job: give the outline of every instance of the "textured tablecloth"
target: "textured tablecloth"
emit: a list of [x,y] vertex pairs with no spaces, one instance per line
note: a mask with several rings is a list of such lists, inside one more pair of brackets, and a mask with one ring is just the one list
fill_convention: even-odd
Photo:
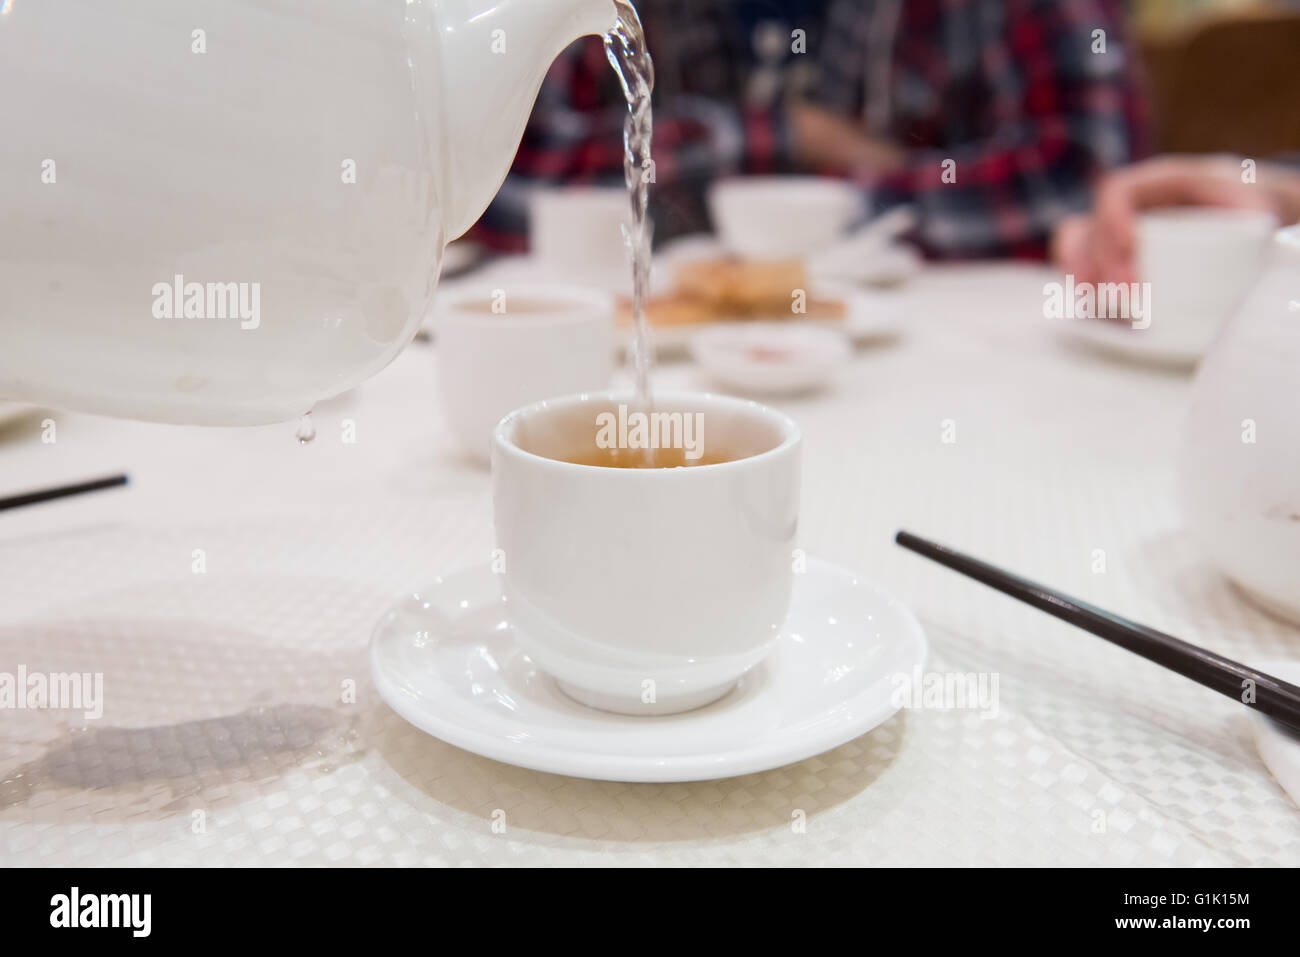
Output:
[[[891,536],[900,526],[927,535],[1244,660],[1298,656],[1300,631],[1253,608],[1218,574],[1180,526],[1172,463],[1189,388],[1188,376],[1105,360],[1068,346],[1042,311],[1042,270],[985,266],[929,270],[907,287],[907,330],[898,342],[861,350],[833,392],[779,404],[799,421],[807,437],[800,545],[811,554],[858,569],[907,601],[928,629],[932,670],[998,674],[998,715],[963,710],[911,710],[836,750],[775,771],[712,782],[660,785],[593,782],[514,768],[461,751],[411,728],[380,702],[368,678],[366,648],[373,624],[390,601],[448,569],[486,560],[491,547],[489,476],[457,458],[436,409],[432,347],[415,345],[372,381],[317,410],[318,439],[300,448],[291,425],[249,430],[181,429],[54,412],[56,442],[42,442],[42,413],[0,432],[0,489],[19,490],[126,469],[131,487],[0,515],[0,670],[103,672],[105,708],[98,722],[60,711],[0,710],[0,862],[34,864],[1300,864],[1300,813],[1267,772],[1252,746],[1244,708],[896,547]],[[664,366],[662,384],[702,385],[689,365]]]

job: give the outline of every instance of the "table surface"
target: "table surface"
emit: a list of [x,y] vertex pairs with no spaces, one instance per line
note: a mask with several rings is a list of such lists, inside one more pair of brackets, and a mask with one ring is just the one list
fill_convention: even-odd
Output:
[[[894,546],[892,533],[904,526],[1236,658],[1294,658],[1300,631],[1253,608],[1215,570],[1179,521],[1173,462],[1190,381],[1187,375],[1108,360],[1070,347],[1042,312],[1042,268],[982,265],[928,269],[908,284],[906,331],[897,341],[862,349],[832,391],[778,404],[798,420],[807,438],[800,544],[808,553],[854,568],[908,602],[928,630],[932,671],[997,674],[998,712],[913,709],[831,752],[783,768],[727,780],[661,785],[594,782],[513,768],[451,747],[410,727],[379,701],[368,676],[366,646],[375,621],[390,602],[446,570],[487,560],[491,547],[489,475],[458,458],[435,405],[433,346],[414,344],[380,375],[316,410],[317,440],[299,447],[292,424],[247,430],[158,426],[64,413],[38,413],[0,431],[0,487],[16,491],[124,470],[131,487],[7,513],[0,520],[0,670],[103,672],[106,710],[98,722],[65,712],[15,710],[0,714],[0,862],[20,864],[1032,864],[1300,864],[1300,813],[1258,759],[1241,706]],[[662,385],[705,386],[689,364],[663,365]],[[55,421],[55,442],[42,441],[44,418]]]

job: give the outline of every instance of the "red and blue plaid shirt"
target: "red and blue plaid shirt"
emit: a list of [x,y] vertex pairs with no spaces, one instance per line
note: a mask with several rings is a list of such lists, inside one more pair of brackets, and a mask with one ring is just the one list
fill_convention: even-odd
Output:
[[[866,132],[904,148],[907,160],[900,172],[822,170],[857,177],[868,188],[875,210],[910,202],[919,216],[916,238],[929,254],[942,257],[1041,256],[1055,221],[1086,206],[1097,174],[1146,153],[1145,114],[1135,53],[1117,0],[831,0],[824,21],[785,20],[783,27],[807,31],[809,63],[793,54],[788,61],[812,76],[806,95],[815,103],[863,124]],[[702,197],[708,181],[723,175],[791,169],[791,143],[781,104],[754,104],[751,37],[728,0],[645,0],[639,5],[656,68],[653,199],[657,238],[708,228]],[[599,40],[590,37],[572,46],[552,65],[507,181],[475,233],[496,248],[523,248],[528,190],[541,183],[620,183],[622,179],[622,123],[627,107]]]
[[1093,180],[1104,170],[1146,154],[1146,120],[1136,55],[1117,0],[841,0],[832,5],[813,100],[846,116],[862,118],[870,132],[906,149],[905,169],[898,173],[862,176],[880,207],[910,201],[918,212],[918,238],[927,250],[937,256],[1042,256],[1053,225],[1065,214],[1088,207]]

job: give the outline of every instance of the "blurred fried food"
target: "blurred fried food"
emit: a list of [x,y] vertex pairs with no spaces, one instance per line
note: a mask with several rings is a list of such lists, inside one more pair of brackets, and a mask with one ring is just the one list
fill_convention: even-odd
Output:
[[[808,294],[806,273],[800,260],[761,261],[732,258],[717,258],[680,264],[675,271],[676,289],[672,295],[651,298],[647,304],[647,317],[653,326],[670,326],[742,319],[839,319],[845,316],[845,303],[834,299],[817,299]],[[619,304],[619,320],[625,323],[631,321],[631,303],[622,299]]]

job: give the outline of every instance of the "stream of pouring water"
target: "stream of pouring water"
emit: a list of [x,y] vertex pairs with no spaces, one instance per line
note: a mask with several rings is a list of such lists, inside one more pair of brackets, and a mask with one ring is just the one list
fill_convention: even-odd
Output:
[[651,261],[651,225],[647,216],[649,184],[652,177],[651,152],[652,124],[651,99],[654,82],[654,70],[639,17],[629,0],[613,0],[617,17],[615,25],[604,37],[606,55],[618,76],[627,100],[629,110],[624,127],[624,172],[631,203],[631,222],[625,238],[630,250],[633,275],[632,312],[635,332],[633,348],[637,405],[649,411],[652,401],[649,377],[653,348],[645,310]]

